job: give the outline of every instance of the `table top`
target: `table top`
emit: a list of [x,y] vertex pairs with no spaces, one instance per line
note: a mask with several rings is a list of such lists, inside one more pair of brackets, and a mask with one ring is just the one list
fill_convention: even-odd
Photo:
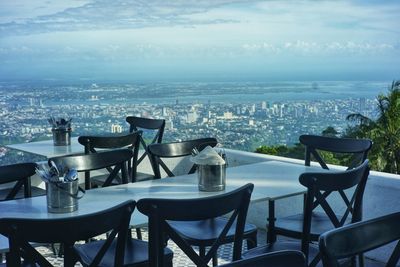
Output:
[[[265,200],[274,200],[304,193],[307,189],[298,183],[298,177],[302,172],[321,171],[321,168],[313,167],[307,167],[303,165],[273,161],[264,162],[227,168],[226,181],[226,190],[217,192],[203,192],[198,190],[198,184],[196,174],[132,183],[96,189],[88,190],[85,195],[79,202],[79,207],[77,211],[70,213],[47,213],[46,196],[0,202],[0,218],[7,217],[36,218],[48,218],[67,217],[95,212],[118,204],[129,199],[138,200],[144,198],[177,198],[181,199],[190,198],[198,198],[216,195],[231,191],[247,183],[254,183],[254,190],[251,199],[252,203]],[[135,211],[132,220],[132,225],[138,226],[147,222],[147,218]]]
[[25,152],[27,152],[43,156],[49,158],[57,156],[62,156],[70,154],[80,153],[84,153],[84,147],[78,143],[78,137],[72,137],[71,140],[71,145],[67,146],[54,146],[53,140],[48,140],[35,142],[31,142],[18,144],[7,145],[8,148],[10,148]]
[[[298,181],[299,175],[304,172],[321,171],[321,167],[307,167],[303,165],[276,161],[263,162],[227,168],[226,179],[226,187],[224,191],[212,192],[204,192],[198,190],[198,182],[196,174],[187,175],[119,185],[102,188],[87,190],[83,198],[79,200],[79,207],[77,211],[69,213],[49,213],[47,210],[46,196],[6,201],[0,202],[0,218],[10,217],[19,218],[64,218],[96,212],[114,206],[127,200],[132,199],[137,201],[144,198],[176,198],[180,199],[197,198],[212,196],[229,192],[248,183],[254,183],[254,190],[251,197],[251,203],[268,200],[274,200],[301,194],[306,193],[306,188],[301,185]],[[140,227],[147,224],[147,217],[136,210],[135,210],[132,216],[131,225],[134,227]],[[0,235],[0,251],[7,251],[6,239]]]

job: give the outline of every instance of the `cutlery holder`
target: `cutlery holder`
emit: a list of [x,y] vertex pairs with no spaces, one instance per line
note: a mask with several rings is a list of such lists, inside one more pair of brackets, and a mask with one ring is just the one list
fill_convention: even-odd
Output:
[[79,186],[78,180],[70,182],[62,182],[58,183],[48,182],[46,184],[46,190],[47,204],[48,212],[55,213],[64,213],[76,211],[78,208],[78,200],[84,196],[82,195],[79,196],[79,191],[84,192]]

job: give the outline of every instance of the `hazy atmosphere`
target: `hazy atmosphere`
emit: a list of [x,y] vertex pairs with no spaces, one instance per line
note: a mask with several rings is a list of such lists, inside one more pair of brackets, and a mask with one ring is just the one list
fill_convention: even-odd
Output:
[[400,3],[396,1],[216,1],[156,1],[122,0],[110,1],[104,0],[82,1],[17,0],[0,2],[0,77],[2,81],[22,80],[29,81],[58,80],[135,81],[150,80],[191,81],[202,80],[213,81],[327,80],[392,80],[399,77],[398,59],[400,55]]

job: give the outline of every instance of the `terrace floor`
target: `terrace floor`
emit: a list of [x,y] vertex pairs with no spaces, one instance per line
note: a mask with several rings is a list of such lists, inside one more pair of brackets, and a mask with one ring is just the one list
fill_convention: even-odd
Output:
[[[170,241],[168,245],[174,252],[173,266],[186,267],[196,267],[187,257],[174,243]],[[54,255],[53,251],[48,247],[39,247],[38,250],[55,266],[63,266],[63,258],[58,257]],[[219,257],[219,264],[230,262],[230,260],[232,249],[232,245],[225,245],[220,248],[218,253]],[[381,267],[385,266],[385,264],[366,258],[365,263],[366,261],[366,267]],[[259,245],[266,244],[266,232],[259,229],[258,234],[258,241]],[[147,237],[147,232],[143,231],[143,237],[146,241]],[[81,266],[79,263],[75,266]],[[133,230],[133,236],[135,234]]]

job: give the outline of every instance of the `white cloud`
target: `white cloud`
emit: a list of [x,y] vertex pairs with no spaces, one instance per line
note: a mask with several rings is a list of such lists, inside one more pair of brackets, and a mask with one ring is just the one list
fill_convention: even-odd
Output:
[[[162,61],[172,64],[179,62],[196,65],[207,65],[210,61],[218,70],[231,63],[242,67],[241,62],[248,62],[251,69],[266,63],[274,65],[279,64],[281,68],[290,67],[293,58],[302,63],[324,59],[341,60],[340,66],[348,64],[350,59],[369,60],[377,62],[400,56],[400,42],[398,25],[400,25],[400,2],[385,4],[383,0],[373,6],[362,1],[235,1],[203,1],[191,0],[169,1],[160,0],[146,1],[133,0],[93,1],[76,1],[70,6],[64,6],[71,1],[51,1],[47,8],[40,8],[44,1],[16,0],[16,3],[24,3],[27,7],[6,15],[1,9],[4,1],[0,3],[0,60],[19,62],[21,66],[26,66],[26,60],[56,62],[89,62],[97,67],[105,64],[123,62],[127,64],[136,63],[157,64]],[[9,4],[5,10],[16,9],[18,4]]]

